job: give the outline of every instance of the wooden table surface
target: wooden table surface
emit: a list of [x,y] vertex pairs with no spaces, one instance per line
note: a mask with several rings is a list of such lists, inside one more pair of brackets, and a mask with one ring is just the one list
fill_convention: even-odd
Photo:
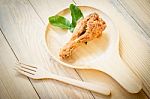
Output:
[[[148,99],[150,96],[150,32],[150,0],[0,0],[0,99],[52,99],[115,99]],[[82,5],[91,6],[101,10],[108,14],[119,28],[120,32],[120,50],[121,56],[126,63],[128,64],[130,69],[142,80],[143,84],[143,89],[137,94],[130,94],[125,90],[114,80],[109,76],[101,72],[94,70],[80,70],[68,68],[58,63],[54,60],[51,57],[44,46],[42,36],[44,32],[45,26],[48,22],[48,17],[56,14],[56,13],[64,8],[68,7],[70,3],[75,3],[78,5]],[[26,77],[18,73],[14,69],[17,61],[31,65],[42,66],[47,69],[51,72],[60,75],[96,84],[100,82],[104,82],[108,84],[112,91],[112,93],[110,96],[106,96],[82,89],[69,85],[53,80],[33,80]],[[130,34],[133,37],[128,40]]]

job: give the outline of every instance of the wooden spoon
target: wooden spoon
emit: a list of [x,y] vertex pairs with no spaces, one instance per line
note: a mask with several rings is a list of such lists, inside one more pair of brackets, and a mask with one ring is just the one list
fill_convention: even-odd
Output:
[[[107,26],[101,37],[92,41],[88,42],[88,45],[84,44],[76,49],[73,53],[73,54],[72,58],[66,61],[61,60],[59,56],[59,52],[62,47],[68,42],[71,37],[72,34],[68,31],[60,29],[61,28],[54,27],[49,24],[48,23],[44,37],[46,43],[46,47],[47,47],[50,54],[54,59],[65,66],[73,68],[82,69],[95,69],[103,72],[109,75],[114,79],[125,89],[129,92],[132,93],[138,93],[142,88],[142,83],[139,78],[135,75],[123,61],[120,57],[119,52],[119,33],[110,18],[103,12],[97,9],[91,7],[85,6],[80,6],[80,8],[85,16],[91,13],[95,12],[99,14],[103,19],[106,22]],[[65,9],[58,13],[58,14],[67,18],[71,20],[69,9]]]

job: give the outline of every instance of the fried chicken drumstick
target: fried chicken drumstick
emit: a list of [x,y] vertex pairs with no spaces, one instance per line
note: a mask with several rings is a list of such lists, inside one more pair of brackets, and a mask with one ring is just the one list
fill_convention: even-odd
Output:
[[80,20],[77,24],[75,28],[72,36],[69,42],[62,48],[61,49],[59,55],[62,59],[66,59],[70,57],[71,56],[74,49],[81,45],[81,43],[83,43],[93,40],[95,38],[99,38],[97,37],[101,36],[102,32],[106,28],[106,24],[100,17],[99,19],[99,15],[97,13],[93,13],[89,15],[83,19]]

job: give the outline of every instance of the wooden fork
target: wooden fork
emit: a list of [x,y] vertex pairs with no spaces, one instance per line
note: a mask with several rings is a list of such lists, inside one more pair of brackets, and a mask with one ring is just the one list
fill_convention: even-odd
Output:
[[18,66],[16,70],[20,73],[24,75],[30,77],[28,78],[37,79],[48,79],[48,78],[60,81],[67,84],[74,85],[74,86],[86,89],[92,91],[105,95],[110,95],[110,90],[107,86],[106,84],[102,83],[100,83],[97,85],[86,82],[81,81],[65,77],[54,74],[51,73],[44,69],[45,68],[33,66],[24,64],[22,63],[18,63],[19,66]]

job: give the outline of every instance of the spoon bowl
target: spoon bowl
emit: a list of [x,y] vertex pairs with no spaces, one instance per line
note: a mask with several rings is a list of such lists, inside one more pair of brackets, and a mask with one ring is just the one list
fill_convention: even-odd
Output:
[[[83,44],[77,48],[73,51],[72,58],[64,61],[60,59],[59,54],[60,48],[61,48],[68,42],[72,35],[69,30],[64,30],[53,26],[49,24],[48,23],[44,37],[46,43],[45,43],[49,53],[56,61],[68,67],[80,69],[95,69],[103,72],[107,74],[117,81],[121,86],[129,92],[132,93],[138,93],[142,88],[142,83],[138,78],[129,68],[123,61],[120,57],[119,50],[119,33],[117,29],[110,18],[103,12],[97,9],[91,7],[85,6],[79,6],[85,16],[89,15],[91,13],[95,12],[99,14],[102,19],[106,22],[107,26],[105,30],[103,31],[102,36],[98,38],[88,42],[87,45]],[[65,17],[71,21],[71,17],[69,9],[67,8],[57,14]]]

